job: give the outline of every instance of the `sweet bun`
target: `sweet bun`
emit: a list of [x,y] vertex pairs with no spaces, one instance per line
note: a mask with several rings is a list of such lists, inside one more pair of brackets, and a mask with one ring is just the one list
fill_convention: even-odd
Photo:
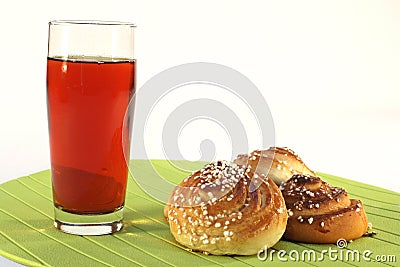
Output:
[[217,255],[227,254],[232,255],[250,255],[255,254],[265,246],[269,248],[279,241],[285,230],[288,217],[283,197],[279,189],[272,180],[264,176],[249,176],[250,169],[227,161],[220,161],[203,166],[201,170],[194,172],[183,180],[173,191],[170,196],[169,203],[165,206],[164,214],[169,223],[171,232],[177,242],[191,249]]
[[368,220],[361,200],[350,199],[344,189],[332,186],[321,180],[320,178],[307,175],[294,175],[290,180],[280,185],[286,204],[289,215],[287,227],[283,238],[290,240],[311,243],[335,243],[340,239],[350,240],[358,238],[367,232],[368,226]]
[[253,171],[259,174],[264,174],[270,178],[278,185],[286,181],[291,178],[295,174],[306,174],[314,176],[317,175],[312,170],[308,168],[297,154],[292,150],[288,148],[284,147],[272,147],[267,150],[256,150],[248,155],[238,155],[234,162],[240,165],[249,165]]

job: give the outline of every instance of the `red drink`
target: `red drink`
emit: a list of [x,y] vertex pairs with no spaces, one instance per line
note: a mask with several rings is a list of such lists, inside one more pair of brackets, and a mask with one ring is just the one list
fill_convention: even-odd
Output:
[[53,194],[55,206],[65,211],[80,214],[96,214],[113,212],[123,206],[124,202],[127,179],[127,165],[125,159],[125,155],[129,156],[129,140],[123,143],[122,138],[130,136],[130,122],[124,122],[124,118],[129,102],[134,95],[135,63],[129,60],[116,62],[101,60],[84,61],[79,58],[75,60],[66,60],[47,58],[47,93],[52,170]]

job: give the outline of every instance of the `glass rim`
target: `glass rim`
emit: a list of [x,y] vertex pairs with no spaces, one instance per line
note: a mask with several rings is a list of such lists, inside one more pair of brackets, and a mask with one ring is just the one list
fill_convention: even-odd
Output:
[[53,20],[49,22],[50,27],[51,26],[62,25],[90,25],[109,26],[121,26],[136,27],[136,24],[135,24],[131,22],[113,21],[101,20]]

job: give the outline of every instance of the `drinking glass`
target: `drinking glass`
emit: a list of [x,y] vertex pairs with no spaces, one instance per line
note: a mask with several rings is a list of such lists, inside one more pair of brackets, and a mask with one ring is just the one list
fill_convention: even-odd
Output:
[[52,184],[55,218],[54,223],[57,228],[68,233],[80,235],[99,235],[112,233],[122,229],[123,210],[127,183],[128,168],[125,158],[129,156],[129,148],[130,140],[122,140],[130,137],[131,127],[131,118],[124,115],[135,92],[135,59],[133,51],[135,25],[131,23],[104,21],[51,21],[49,25],[47,71],[47,98]]

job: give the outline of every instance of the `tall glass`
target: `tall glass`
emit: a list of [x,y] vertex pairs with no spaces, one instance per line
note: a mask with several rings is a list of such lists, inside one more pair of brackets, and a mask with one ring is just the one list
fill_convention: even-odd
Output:
[[135,26],[130,23],[99,21],[51,21],[49,25],[47,69],[47,96],[52,182],[55,217],[55,226],[62,231],[79,235],[99,235],[112,233],[122,229],[123,210],[127,183],[128,168],[125,158],[129,158],[129,141],[122,138],[130,137],[131,127],[131,118],[125,116],[128,105],[135,92],[135,59],[133,51],[134,31]]

